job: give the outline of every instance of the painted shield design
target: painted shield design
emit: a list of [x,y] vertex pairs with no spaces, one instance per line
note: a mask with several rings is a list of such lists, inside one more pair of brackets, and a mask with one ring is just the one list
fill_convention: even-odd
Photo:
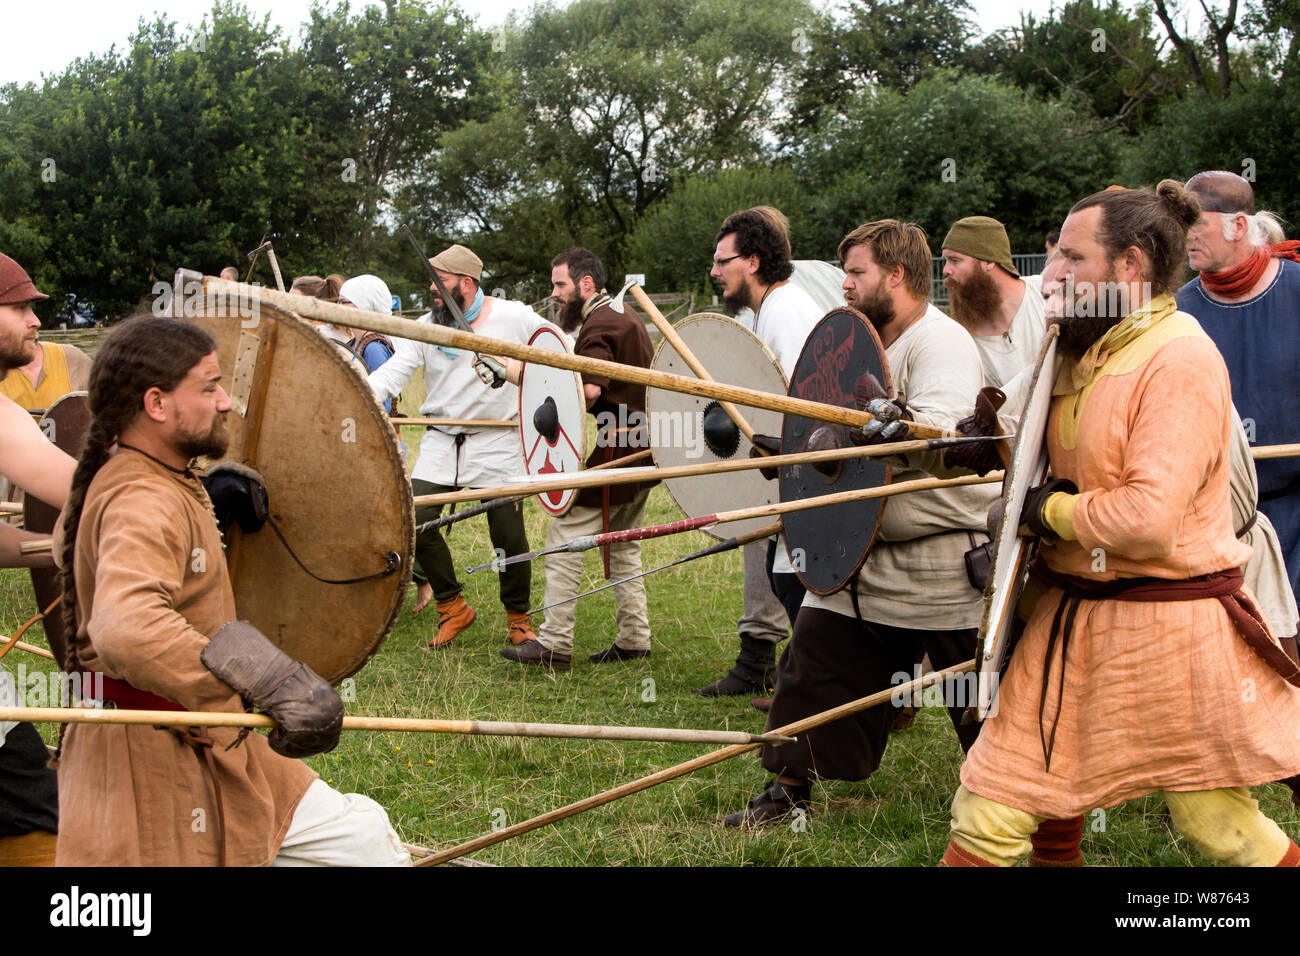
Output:
[[1042,343],[1029,389],[1029,397],[1018,423],[1012,457],[1004,478],[1002,500],[1004,517],[999,528],[984,596],[977,645],[978,684],[977,713],[981,719],[996,714],[996,685],[1012,638],[1016,609],[1036,546],[1036,539],[1019,537],[1020,517],[1028,490],[1044,482],[1048,468],[1046,432],[1056,374],[1056,345],[1059,326],[1051,325]]
[[[794,569],[807,589],[821,595],[833,593],[848,584],[860,570],[875,539],[886,500],[874,499],[785,514],[783,523],[785,541]],[[854,407],[854,385],[864,374],[873,374],[892,395],[892,384],[880,341],[869,321],[854,309],[841,307],[827,314],[807,337],[788,391],[791,396],[848,408]],[[890,468],[877,459],[855,458],[820,467],[806,464],[783,467],[779,473],[781,501],[803,500],[828,494],[883,486],[890,481]],[[848,428],[794,416],[785,416],[781,447],[784,454],[848,446],[850,442]]]
[[[646,399],[651,444],[656,464],[662,467],[747,459],[752,444],[715,400],[649,386]],[[674,328],[714,381],[780,394],[786,392],[785,378],[774,355],[754,334],[727,316],[701,312],[675,323]],[[778,482],[765,480],[756,469],[722,475],[703,475],[665,480],[669,494],[687,516],[696,517],[722,511],[777,503]],[[738,410],[757,435],[780,436],[782,413],[738,405]],[[659,344],[651,367],[657,371],[693,377],[694,373],[667,340]],[[702,530],[721,540],[771,524],[771,518],[756,518]]]
[[[85,446],[92,417],[89,409],[86,391],[67,393],[52,403],[38,422],[47,439],[72,457],[79,458]],[[60,510],[31,495],[24,495],[24,528],[37,533],[50,534],[54,529]],[[31,569],[30,573],[38,610],[43,610],[62,594],[58,569]],[[42,622],[47,640],[57,663],[61,666],[65,658],[66,639],[61,608],[56,607]]]
[[243,535],[236,526],[227,531],[227,560],[239,616],[252,622],[278,647],[334,683],[358,671],[381,647],[405,599],[414,548],[414,517],[411,488],[393,429],[364,379],[364,367],[346,360],[314,327],[269,303],[259,302],[255,318],[243,319],[224,308],[224,299],[208,298],[203,314],[181,319],[205,329],[215,340],[224,383],[234,406],[226,421],[231,440],[226,458],[256,469],[263,476],[269,499],[270,522],[254,534]]
[[[586,406],[581,377],[575,372],[527,362],[519,375],[519,426],[526,472],[531,476],[552,476],[558,474],[575,474],[583,469],[587,453]],[[567,339],[554,327],[542,326],[529,339],[529,346],[573,354]],[[553,516],[563,515],[570,509],[577,495],[574,489],[538,493],[537,497],[543,508]]]

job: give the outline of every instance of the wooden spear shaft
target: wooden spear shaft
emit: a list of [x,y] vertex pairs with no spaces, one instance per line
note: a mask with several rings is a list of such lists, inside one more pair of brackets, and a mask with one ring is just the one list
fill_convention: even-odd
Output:
[[[740,743],[789,742],[790,738],[781,735],[671,728],[562,724],[517,722],[352,716],[343,718],[343,730],[354,730],[611,740],[701,743]],[[94,708],[10,707],[0,709],[0,720],[39,723],[81,723],[187,727],[219,727],[274,728],[275,721],[263,714],[133,710]]]
[[[665,339],[692,371],[698,379],[708,382],[715,381],[677,332],[673,326],[655,305],[639,284],[633,283],[630,287],[633,296],[650,317]],[[731,419],[749,442],[753,443],[754,433],[753,429],[735,405],[726,401],[720,402],[720,406]]]
[[[501,829],[420,859],[413,865],[424,866],[439,864],[556,822],[753,750],[759,745],[738,745],[724,748],[657,772],[549,812]],[[774,733],[797,734],[890,701],[895,695],[916,697],[917,693],[936,682],[974,670],[975,663],[973,659],[943,671],[932,672],[905,684],[886,689],[777,728]]]
[[31,539],[20,542],[19,547],[20,554],[24,555],[35,554],[48,553],[52,551],[52,538],[42,538],[38,539]]
[[549,491],[592,487],[703,475],[723,474],[761,468],[776,468],[794,465],[841,461],[849,459],[901,455],[942,447],[953,439],[918,439],[892,443],[770,456],[759,459],[744,458],[731,461],[703,462],[697,465],[683,465],[664,468],[627,470],[626,474],[616,471],[609,474],[593,475],[591,469],[569,475],[489,488],[417,496],[413,499],[415,506],[458,503],[502,496],[541,493]]
[[1300,457],[1300,443],[1291,443],[1268,446],[1259,446],[1252,449],[1252,455],[1255,460],[1261,460],[1291,457]]
[[[178,308],[186,308],[183,292],[188,283],[198,282],[206,295],[262,304],[290,313],[429,344],[486,353],[577,372],[790,414],[830,423],[859,427],[875,420],[871,413],[722,383],[703,382],[698,379],[520,344],[433,324],[419,323],[346,307],[313,298],[279,293],[264,287],[247,285],[180,270],[177,274],[178,287],[174,299]],[[958,433],[905,421],[918,438],[958,437]],[[239,316],[238,305],[228,311],[231,316]]]

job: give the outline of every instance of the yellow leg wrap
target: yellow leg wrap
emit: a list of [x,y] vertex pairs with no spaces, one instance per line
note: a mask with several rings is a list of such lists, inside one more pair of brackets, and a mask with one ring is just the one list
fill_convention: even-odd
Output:
[[1247,788],[1239,787],[1204,791],[1184,792],[1164,791],[1162,796],[1168,805],[1173,823],[1205,857],[1213,861],[1234,866],[1275,866],[1282,860],[1292,842],[1275,822],[1262,814]]
[[951,842],[965,852],[996,866],[1013,866],[1031,852],[1030,835],[1036,831],[1042,818],[979,796],[960,785],[952,804]]
[[13,867],[54,867],[55,852],[57,837],[45,831],[34,831],[23,835],[0,838],[0,868]]

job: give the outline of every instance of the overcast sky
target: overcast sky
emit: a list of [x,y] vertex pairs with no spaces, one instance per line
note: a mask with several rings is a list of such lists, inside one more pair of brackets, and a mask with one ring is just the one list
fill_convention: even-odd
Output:
[[[212,5],[211,0],[17,0],[5,0],[5,49],[0,55],[0,83],[38,81],[42,74],[58,74],[78,56],[105,51],[114,43],[121,49],[141,18],[152,19],[155,12],[162,12],[185,28],[201,21]],[[1019,23],[1021,9],[1043,16],[1051,6],[1051,0],[973,0],[977,22],[984,33]],[[273,23],[295,38],[313,0],[244,0],[246,6],[256,14],[271,13]],[[482,26],[502,24],[512,10],[525,13],[533,4],[516,0],[463,0],[462,8],[472,11]],[[364,6],[364,0],[353,0],[353,9]]]

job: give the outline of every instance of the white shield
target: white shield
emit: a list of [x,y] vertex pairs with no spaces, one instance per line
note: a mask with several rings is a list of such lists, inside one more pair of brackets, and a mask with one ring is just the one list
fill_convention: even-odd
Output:
[[[526,471],[531,476],[553,476],[557,474],[575,474],[583,469],[587,453],[586,428],[586,407],[581,378],[578,373],[533,363],[525,363],[520,372],[519,387],[519,425]],[[554,327],[542,326],[529,339],[529,346],[573,354],[566,338]],[[537,497],[543,508],[553,516],[563,515],[570,509],[578,492],[572,489],[538,493]]]

